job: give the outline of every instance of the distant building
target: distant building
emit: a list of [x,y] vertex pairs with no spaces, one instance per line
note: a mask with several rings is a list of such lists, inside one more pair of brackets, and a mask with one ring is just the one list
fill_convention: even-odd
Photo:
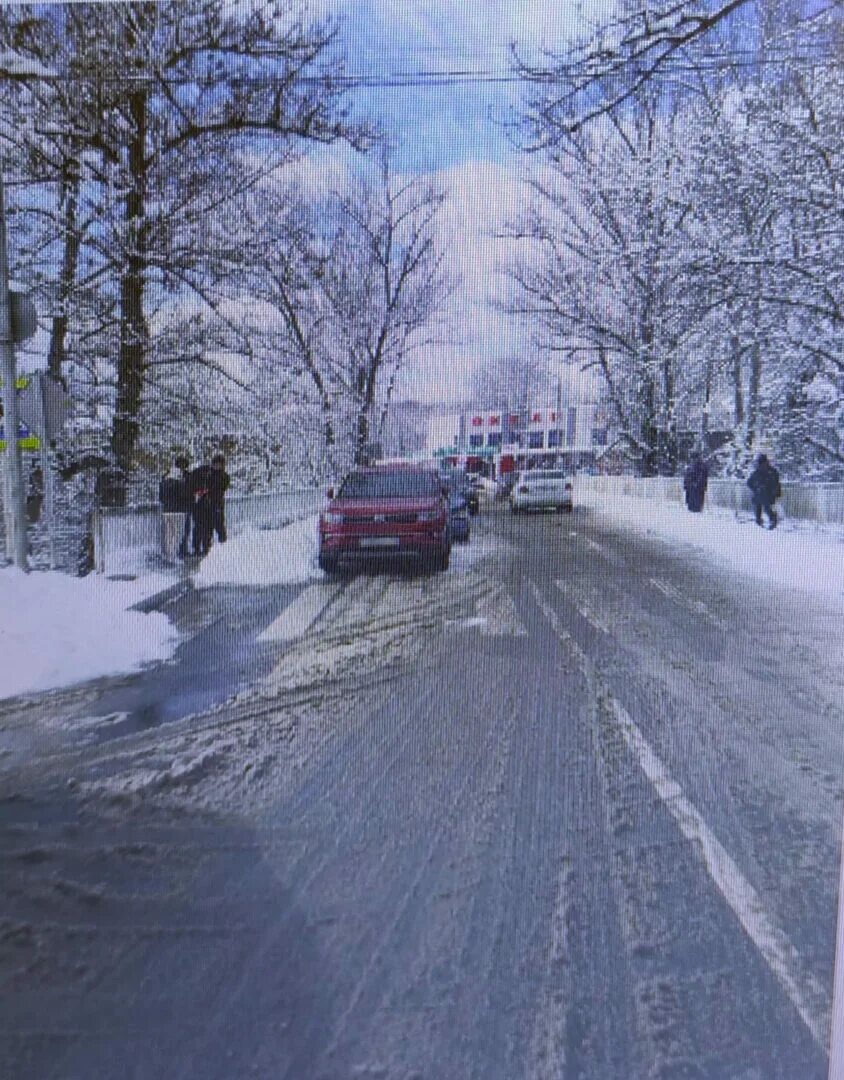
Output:
[[488,409],[476,408],[430,416],[425,451],[431,455],[460,458],[462,462],[481,463],[492,475],[535,464],[564,464],[575,467],[594,463],[597,454],[609,441],[608,425],[600,408],[594,401],[578,400],[551,406],[537,405],[523,411],[505,407]]

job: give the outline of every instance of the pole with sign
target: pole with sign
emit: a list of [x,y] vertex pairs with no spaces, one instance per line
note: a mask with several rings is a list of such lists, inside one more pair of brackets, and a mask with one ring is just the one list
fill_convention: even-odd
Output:
[[40,452],[41,468],[44,486],[49,552],[49,563],[51,571],[56,569],[55,520],[53,474],[47,448],[48,444],[47,431],[47,394],[46,377],[43,373],[39,373],[38,379],[40,395],[41,413],[44,422],[41,431],[41,447]]
[[0,170],[0,370],[2,374],[5,429],[8,437],[4,458],[6,485],[5,497],[7,557],[19,568],[28,571],[28,555],[21,453],[17,437],[19,422],[12,302],[9,288],[3,180]]

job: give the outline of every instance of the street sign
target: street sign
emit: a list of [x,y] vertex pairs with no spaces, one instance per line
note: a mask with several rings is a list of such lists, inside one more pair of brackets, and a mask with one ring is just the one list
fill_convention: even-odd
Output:
[[49,440],[56,440],[73,413],[73,400],[59,380],[41,372],[38,381],[40,385],[42,408],[43,426],[40,430],[42,435]]
[[19,387],[19,416],[36,434],[49,441],[56,439],[72,415],[72,400],[60,381],[55,379],[44,372],[39,372],[23,387]]
[[28,295],[14,290],[9,291],[12,336],[15,343],[20,344],[33,336],[37,329],[37,316],[35,307]]

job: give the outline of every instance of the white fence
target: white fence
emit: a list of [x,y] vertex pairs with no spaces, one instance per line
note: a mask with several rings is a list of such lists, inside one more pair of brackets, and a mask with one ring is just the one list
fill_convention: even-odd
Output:
[[[161,515],[158,506],[146,505],[127,509],[101,510],[95,514],[93,531],[95,566],[98,572],[110,574],[133,574],[154,564],[161,558]],[[246,496],[232,496],[226,499],[226,520],[228,531],[233,535],[248,525],[260,529],[279,529],[296,518],[317,512],[325,500],[325,489],[308,488],[285,490]]]
[[[844,484],[824,483],[812,484],[782,482],[783,495],[780,504],[786,517],[829,523],[844,524]],[[576,489],[609,495],[616,494],[656,500],[682,503],[684,498],[681,478],[673,477],[640,478],[632,477],[598,477],[579,475],[576,480]],[[711,479],[707,489],[707,504],[749,514],[752,509],[751,494],[744,480]]]

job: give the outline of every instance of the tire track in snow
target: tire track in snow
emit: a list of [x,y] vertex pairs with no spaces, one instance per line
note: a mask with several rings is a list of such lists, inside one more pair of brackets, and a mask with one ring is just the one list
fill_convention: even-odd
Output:
[[829,1030],[829,996],[804,964],[788,937],[766,910],[761,899],[723,847],[648,743],[631,717],[604,685],[592,662],[561,626],[556,614],[544,598],[537,584],[531,580],[530,585],[538,605],[559,636],[575,654],[589,683],[595,688],[596,700],[603,700],[610,710],[616,728],[665,807],[696,852],[710,879],[730,908],[785,993],[816,1044],[826,1054]]

